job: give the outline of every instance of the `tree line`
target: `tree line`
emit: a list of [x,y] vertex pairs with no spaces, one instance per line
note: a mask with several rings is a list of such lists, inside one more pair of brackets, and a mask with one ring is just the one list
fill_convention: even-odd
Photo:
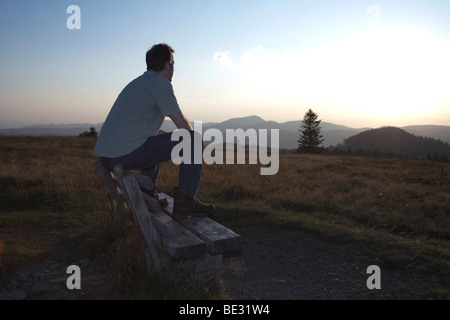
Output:
[[90,130],[89,131],[85,131],[79,134],[79,137],[97,137],[98,135],[98,133],[94,127],[95,126],[91,126]]

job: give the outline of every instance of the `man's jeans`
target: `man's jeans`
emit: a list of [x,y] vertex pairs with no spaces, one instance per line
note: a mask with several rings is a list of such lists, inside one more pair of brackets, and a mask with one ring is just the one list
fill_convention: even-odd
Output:
[[[151,177],[156,188],[159,169],[159,164],[166,161],[171,160],[171,153],[173,147],[180,143],[180,141],[171,141],[171,133],[165,133],[148,138],[144,144],[127,155],[115,158],[111,158],[101,157],[102,162],[107,168],[111,169],[118,164],[122,165],[124,170],[141,170],[141,174]],[[178,188],[184,193],[190,196],[195,197],[200,183],[202,164],[194,164],[194,131],[189,131],[191,135],[191,164],[186,164],[182,162],[179,169],[179,181]]]

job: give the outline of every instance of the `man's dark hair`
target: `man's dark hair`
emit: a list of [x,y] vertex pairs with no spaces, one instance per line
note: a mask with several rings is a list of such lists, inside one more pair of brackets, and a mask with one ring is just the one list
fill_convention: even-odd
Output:
[[170,62],[168,63],[172,66],[174,62],[173,57],[174,50],[168,45],[164,43],[160,43],[162,44],[157,44],[153,46],[150,50],[148,50],[146,54],[146,58],[147,70],[151,70],[157,72],[161,71],[164,69],[166,62]]

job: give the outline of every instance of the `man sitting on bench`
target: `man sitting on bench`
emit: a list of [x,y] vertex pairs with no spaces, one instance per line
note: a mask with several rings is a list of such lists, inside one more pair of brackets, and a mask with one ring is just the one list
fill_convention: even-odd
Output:
[[[129,83],[118,96],[107,117],[102,127],[93,153],[101,158],[103,165],[110,169],[119,164],[126,170],[141,170],[141,174],[150,176],[155,186],[154,190],[141,190],[159,201],[163,208],[168,205],[168,200],[159,198],[156,188],[159,168],[160,163],[171,160],[172,148],[180,142],[171,140],[171,133],[166,133],[160,130],[166,115],[170,118],[178,128],[188,130],[191,135],[191,150],[194,150],[194,132],[190,123],[182,113],[175,97],[171,83],[174,71],[173,49],[165,43],[154,45],[146,54],[147,71]],[[201,203],[196,197],[197,191],[200,183],[202,164],[195,164],[192,151],[190,164],[181,163],[179,169],[179,180],[178,187],[174,188],[174,197],[173,217],[181,219],[190,216],[205,216],[214,211],[214,205]]]

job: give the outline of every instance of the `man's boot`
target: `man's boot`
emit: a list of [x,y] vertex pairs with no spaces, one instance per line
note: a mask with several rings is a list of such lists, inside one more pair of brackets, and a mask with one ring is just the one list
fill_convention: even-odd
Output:
[[198,200],[197,198],[189,196],[185,194],[178,188],[174,188],[174,205],[172,214],[173,218],[182,219],[189,217],[189,216],[196,217],[206,216],[211,213],[215,210],[214,204],[205,204]]

